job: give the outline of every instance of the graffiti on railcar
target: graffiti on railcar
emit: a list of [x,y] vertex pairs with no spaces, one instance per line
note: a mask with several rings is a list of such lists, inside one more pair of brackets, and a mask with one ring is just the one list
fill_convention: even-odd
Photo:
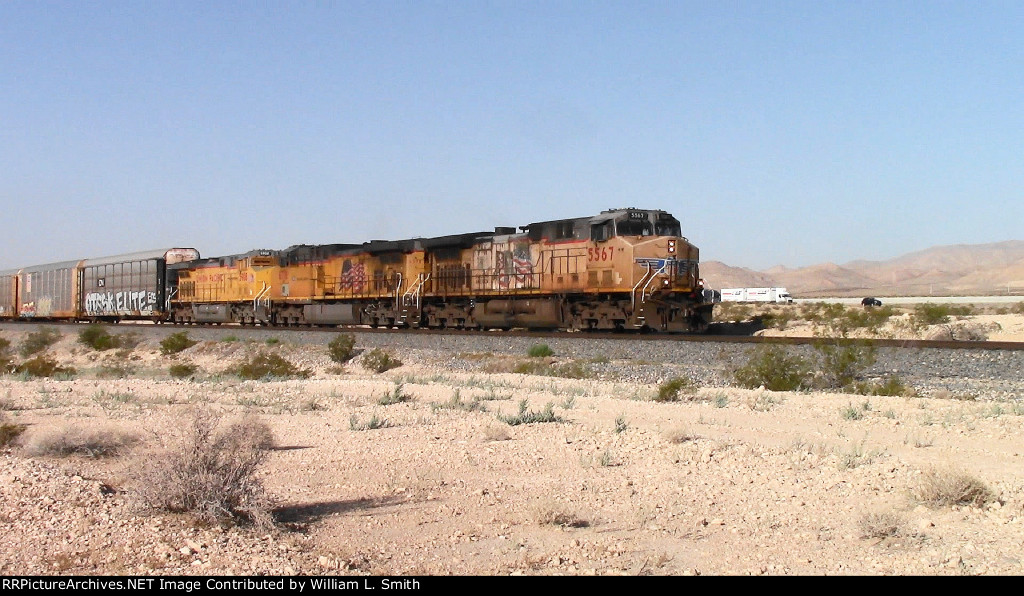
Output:
[[141,291],[107,292],[98,292],[88,293],[85,298],[85,312],[89,315],[100,315],[114,313],[139,312],[143,313],[152,312],[157,307],[156,293],[152,291]]

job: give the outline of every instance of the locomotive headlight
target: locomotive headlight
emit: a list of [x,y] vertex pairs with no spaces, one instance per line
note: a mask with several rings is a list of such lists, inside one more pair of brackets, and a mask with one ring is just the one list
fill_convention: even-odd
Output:
[[673,253],[675,252],[675,241],[673,240],[669,240],[668,243],[668,252]]

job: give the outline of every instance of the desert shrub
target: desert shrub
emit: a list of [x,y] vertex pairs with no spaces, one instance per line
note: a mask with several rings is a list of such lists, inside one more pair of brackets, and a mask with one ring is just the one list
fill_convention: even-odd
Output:
[[0,336],[0,374],[5,374],[12,371],[14,367],[11,359],[10,348],[10,341]]
[[259,352],[249,360],[241,363],[232,369],[233,373],[243,379],[256,380],[272,378],[308,378],[313,373],[306,369],[300,369],[293,364],[277,354]]
[[29,333],[22,342],[19,352],[22,357],[28,357],[43,351],[60,340],[61,336],[60,332],[50,327],[42,327],[39,330]]
[[869,343],[828,344],[819,342],[815,347],[820,357],[820,379],[822,386],[830,388],[839,388],[849,386],[868,368],[876,362],[876,349],[874,345]]
[[0,413],[0,449],[13,444],[26,430],[26,425],[13,423],[7,421],[5,416]]
[[483,441],[488,442],[502,441],[509,440],[511,436],[505,427],[495,426],[488,426],[483,431]]
[[104,351],[117,347],[114,336],[110,335],[104,326],[97,324],[91,324],[79,332],[78,342],[97,351]]
[[682,399],[682,395],[692,393],[694,388],[691,380],[684,377],[674,377],[664,382],[659,386],[657,395],[653,399],[658,402],[666,402],[679,401]]
[[584,528],[589,526],[590,524],[587,520],[574,513],[569,511],[553,502],[549,501],[545,501],[535,506],[533,514],[534,520],[538,525],[552,525],[573,528]]
[[560,363],[552,367],[546,374],[550,376],[573,379],[582,379],[593,378],[594,374],[591,368],[584,363],[580,361],[573,360],[568,362]]
[[379,348],[375,348],[363,356],[362,365],[368,370],[379,373],[401,366],[402,362],[385,351]]
[[271,503],[256,473],[273,446],[273,436],[268,426],[254,417],[247,417],[220,428],[220,416],[208,410],[196,410],[184,424],[181,434],[164,450],[152,456],[138,468],[142,471],[137,481],[136,492],[143,505],[150,509],[193,514],[203,523],[215,523],[220,521],[245,522],[264,528],[272,524]]
[[239,341],[238,337],[234,335],[230,335],[223,337],[219,340],[223,343],[235,343]]
[[628,430],[628,422],[624,416],[625,415],[620,415],[615,419],[614,424],[614,433],[619,434]]
[[689,428],[681,426],[668,429],[662,434],[667,442],[675,444],[680,444],[695,440],[699,437],[693,433]]
[[750,351],[748,362],[735,371],[734,377],[740,386],[750,388],[757,388],[761,386],[773,391],[792,391],[807,387],[810,371],[810,364],[803,358],[796,355],[789,355],[782,347],[773,345],[764,345]]
[[561,422],[564,421],[553,412],[554,405],[552,402],[547,403],[543,411],[539,411],[527,410],[528,406],[528,400],[524,399],[519,404],[519,409],[517,415],[505,415],[500,413],[496,416],[499,420],[511,426],[525,424],[555,422]]
[[116,348],[121,349],[123,353],[119,352],[120,356],[124,357],[141,342],[141,335],[136,332],[131,331],[112,336],[102,324],[91,324],[79,332],[78,342],[92,349],[99,351],[104,351]]
[[96,373],[97,378],[106,379],[118,379],[127,378],[135,372],[133,368],[129,366],[121,364],[116,364],[114,365],[108,364],[106,365],[102,365]]
[[511,371],[518,374],[531,374],[542,375],[549,371],[551,367],[546,362],[530,360],[517,363]]
[[953,316],[969,316],[975,313],[974,308],[969,305],[956,306],[947,304],[924,303],[916,305],[911,315],[911,325],[915,328],[919,329],[925,326],[943,324],[948,323]]
[[853,404],[849,404],[841,410],[841,417],[845,420],[859,420],[863,418],[866,411],[865,409],[859,406],[854,406]]
[[198,342],[189,338],[187,332],[183,331],[172,334],[160,341],[160,350],[162,354],[169,355],[178,353],[193,346]]
[[924,471],[918,483],[913,489],[913,496],[919,501],[927,505],[940,506],[963,505],[983,506],[996,500],[996,495],[984,482],[965,472],[949,469],[942,470],[933,468]]
[[554,351],[546,344],[535,344],[529,348],[527,353],[529,357],[533,358],[544,357],[549,357],[554,355]]
[[593,370],[586,363],[574,360],[561,363],[555,363],[551,364],[544,361],[531,359],[518,362],[511,371],[518,374],[532,374],[536,375],[575,379],[584,379],[595,377]]
[[948,305],[942,304],[925,303],[916,305],[911,316],[912,324],[916,327],[938,324],[943,324],[949,322],[950,318],[950,309]]
[[348,361],[354,356],[355,338],[353,334],[349,333],[341,333],[328,343],[328,352],[332,361],[338,363],[343,363]]
[[374,414],[367,422],[360,422],[356,414],[353,413],[350,417],[350,429],[354,431],[376,430],[377,429],[390,427],[391,423],[386,419]]
[[716,316],[718,320],[723,321],[739,323],[748,320],[752,317],[752,310],[749,305],[734,303],[729,303],[723,302],[718,305],[718,313]]
[[470,412],[477,411],[486,412],[486,408],[479,397],[466,401],[462,400],[458,389],[457,388],[448,402],[432,404],[432,411],[436,412],[439,410],[460,410]]
[[396,383],[392,390],[387,392],[379,399],[377,403],[382,406],[391,405],[399,403],[411,401],[413,397],[403,392],[404,387],[404,383]]
[[1018,302],[1012,307],[1011,312],[1015,314],[1024,314],[1024,301],[1020,301],[1022,302]]
[[761,323],[767,328],[776,328],[782,330],[786,329],[787,325],[794,320],[795,314],[793,310],[789,308],[784,308],[763,313],[760,317]]
[[865,328],[876,330],[890,319],[896,312],[892,306],[887,305],[882,307],[863,309],[847,309],[844,314],[849,328]]
[[875,512],[862,515],[858,521],[858,525],[862,539],[879,539],[892,538],[908,534],[906,519],[900,514],[893,512]]
[[61,366],[54,360],[43,355],[39,355],[15,367],[13,371],[32,377],[40,377],[73,376],[77,371],[72,367],[67,367]]
[[78,426],[70,426],[33,436],[25,445],[25,451],[31,456],[45,456],[62,457],[77,455],[92,458],[112,457],[122,453],[139,442],[139,438],[133,434],[111,429],[97,428],[85,428]]
[[120,349],[126,354],[138,346],[142,342],[143,338],[141,334],[135,331],[125,331],[114,336],[116,347]]
[[180,363],[169,366],[169,373],[172,378],[180,379],[193,377],[198,370],[198,366],[188,363]]
[[847,337],[852,330],[865,328],[876,331],[892,317],[897,311],[890,305],[868,309],[858,308],[848,308],[841,304],[814,303],[801,306],[801,312],[803,317],[825,331],[827,335],[842,337]]
[[855,382],[850,388],[856,393],[867,395],[886,396],[908,396],[913,395],[914,391],[909,387],[897,376],[886,377],[883,382]]

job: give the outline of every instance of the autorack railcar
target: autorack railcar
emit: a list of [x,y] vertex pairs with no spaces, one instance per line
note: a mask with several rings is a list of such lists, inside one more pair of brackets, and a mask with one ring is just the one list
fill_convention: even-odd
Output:
[[166,265],[198,258],[200,253],[192,248],[171,248],[92,259],[66,261],[0,272],[0,316],[13,319],[115,321],[126,319],[164,321],[167,317],[168,303],[166,276]]

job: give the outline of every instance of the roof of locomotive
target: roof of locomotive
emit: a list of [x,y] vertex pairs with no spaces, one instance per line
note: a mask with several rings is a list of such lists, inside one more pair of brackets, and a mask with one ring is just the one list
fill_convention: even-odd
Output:
[[527,229],[533,226],[539,226],[567,222],[581,222],[596,223],[605,221],[632,213],[639,212],[650,214],[660,214],[671,215],[664,211],[656,209],[649,209],[630,207],[624,208],[617,208],[601,211],[599,215],[534,222],[526,226],[522,226],[521,229]]
[[281,251],[266,249],[254,249],[244,253],[211,257],[201,258],[193,260],[169,264],[168,268],[178,269],[211,267],[231,265],[236,261],[250,257],[257,256],[277,256]]

